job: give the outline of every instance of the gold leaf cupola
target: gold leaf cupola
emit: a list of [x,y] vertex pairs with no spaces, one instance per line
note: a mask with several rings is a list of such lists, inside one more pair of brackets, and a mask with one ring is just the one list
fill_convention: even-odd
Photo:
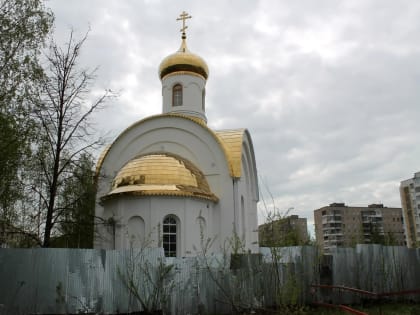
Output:
[[178,72],[190,72],[201,76],[207,80],[209,72],[208,67],[204,59],[197,55],[189,51],[186,41],[186,35],[185,30],[189,27],[185,25],[186,19],[192,18],[184,11],[177,20],[183,20],[183,26],[181,30],[182,34],[182,40],[181,45],[178,51],[166,57],[161,63],[159,69],[159,76],[161,80],[166,76]]
[[186,41],[186,35],[185,30],[189,27],[185,25],[186,20],[192,17],[184,11],[177,20],[182,21],[183,25],[180,31],[182,32],[182,40],[181,45],[178,51],[164,58],[159,67],[159,76],[162,82],[163,109],[162,112],[167,113],[179,114],[193,117],[201,120],[207,122],[205,114],[205,86],[209,73],[208,67],[203,58],[189,51]]

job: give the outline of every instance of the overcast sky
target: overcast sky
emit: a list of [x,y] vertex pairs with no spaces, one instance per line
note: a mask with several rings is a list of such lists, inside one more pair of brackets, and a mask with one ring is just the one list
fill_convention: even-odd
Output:
[[187,22],[188,47],[206,60],[210,71],[206,92],[206,109],[209,126],[214,129],[247,128],[251,132],[260,180],[260,190],[267,203],[271,204],[267,186],[275,201],[275,207],[308,218],[308,223],[313,225],[313,210],[334,202],[344,202],[350,205],[364,205],[375,203],[400,207],[399,181],[412,177],[420,168],[420,1],[385,0],[317,1],[282,1],[214,0],[210,1],[106,0],[48,0],[47,5],[55,13],[55,38],[64,43],[72,27],[79,37],[91,29],[80,63],[86,67],[99,66],[98,76],[93,93],[98,93],[107,88],[119,91],[120,96],[94,118],[98,131],[109,133],[110,141],[132,123],[149,115],[161,113],[161,85],[158,75],[158,66],[163,58],[178,49],[180,42],[180,23],[175,20],[184,9],[194,17]]

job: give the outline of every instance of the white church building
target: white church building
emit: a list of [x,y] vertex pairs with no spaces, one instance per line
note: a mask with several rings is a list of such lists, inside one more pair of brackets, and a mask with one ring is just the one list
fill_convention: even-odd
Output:
[[116,249],[147,246],[154,247],[163,247],[166,257],[183,257],[196,255],[207,239],[213,239],[209,252],[217,252],[235,238],[240,239],[244,249],[251,252],[258,252],[258,237],[257,204],[259,196],[256,163],[250,134],[246,129],[224,130],[213,130],[208,127],[205,108],[206,84],[209,74],[208,66],[202,58],[187,49],[185,20],[190,17],[184,11],[179,18],[183,22],[181,46],[179,50],[163,59],[159,68],[159,76],[162,83],[162,114],[151,116],[137,122],[125,129],[102,154],[97,164],[97,194],[95,214],[99,219],[94,244],[95,248]]

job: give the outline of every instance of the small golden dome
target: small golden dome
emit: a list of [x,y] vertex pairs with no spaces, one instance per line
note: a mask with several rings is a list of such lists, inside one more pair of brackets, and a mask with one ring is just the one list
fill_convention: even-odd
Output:
[[177,52],[166,57],[161,63],[159,67],[159,76],[162,80],[165,76],[174,72],[184,71],[187,72],[192,72],[200,75],[207,80],[209,72],[208,67],[204,59],[199,56],[195,54],[190,52],[187,47],[185,34],[184,36],[183,34],[181,46]]
[[167,195],[172,196],[195,197],[215,201],[219,200],[211,191],[205,177],[199,169],[191,162],[177,155],[168,153],[154,153],[137,157],[127,163],[117,174],[112,184],[112,189],[105,197],[115,196],[121,194],[148,195]]

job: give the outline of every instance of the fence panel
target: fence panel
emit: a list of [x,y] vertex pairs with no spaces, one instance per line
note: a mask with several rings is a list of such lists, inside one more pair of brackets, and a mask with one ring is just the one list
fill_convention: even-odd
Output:
[[[359,245],[355,248],[340,248],[332,253],[331,259],[324,259],[322,263],[316,248],[308,246],[270,249],[261,247],[261,255],[233,255],[212,255],[208,257],[175,258],[165,258],[162,249],[105,250],[59,249],[0,249],[0,314],[74,314],[84,312],[111,314],[136,312],[144,310],[142,303],[148,307],[163,309],[170,314],[201,314],[228,313],[235,309],[267,307],[290,303],[308,303],[314,299],[309,285],[320,283],[320,267],[331,272],[328,284],[339,285],[377,292],[420,289],[420,250],[401,247],[387,247],[375,245]],[[328,293],[323,289],[317,293],[316,299],[344,303],[360,302],[360,296],[350,293]],[[413,294],[403,298],[420,301],[419,296]],[[133,284],[136,290],[130,290],[128,284]]]

